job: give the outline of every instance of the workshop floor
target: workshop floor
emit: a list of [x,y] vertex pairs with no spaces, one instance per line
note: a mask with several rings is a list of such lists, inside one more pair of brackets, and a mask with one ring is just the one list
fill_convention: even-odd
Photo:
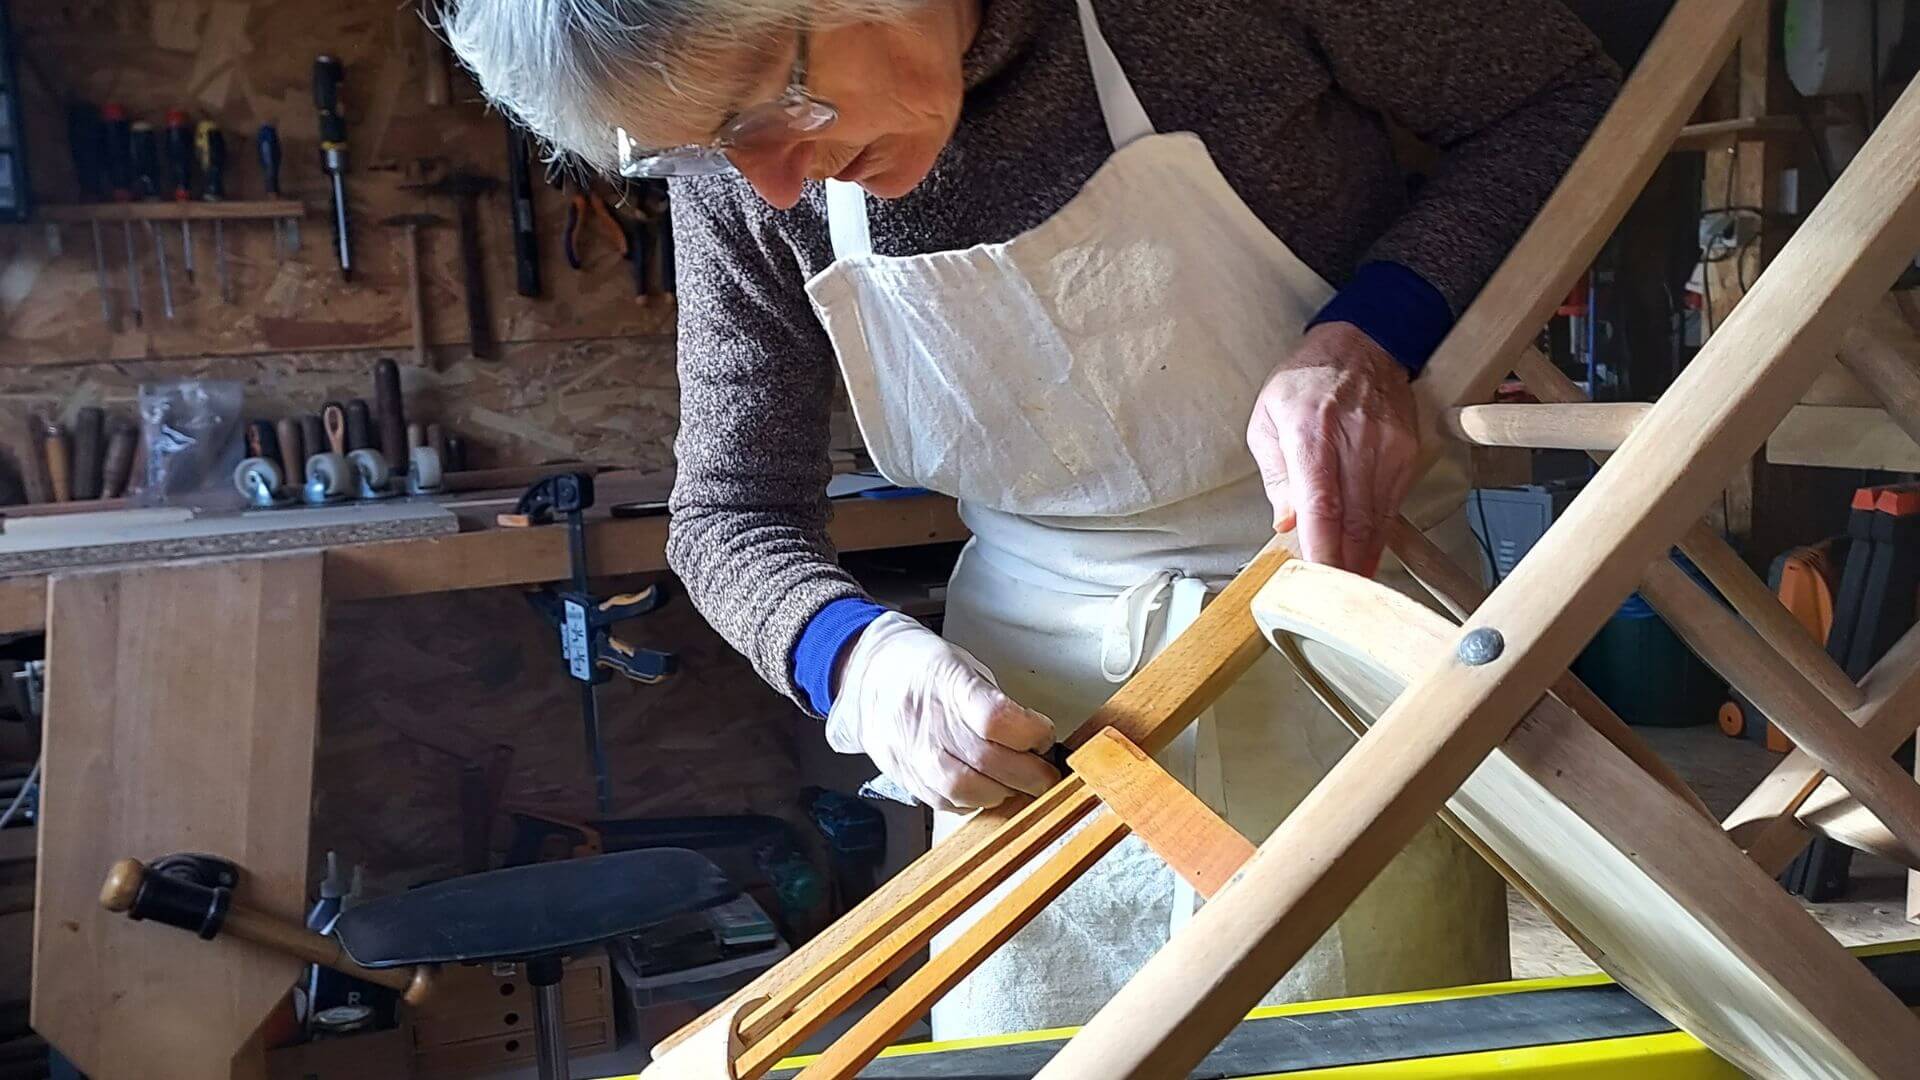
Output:
[[[1713,724],[1686,728],[1639,728],[1635,729],[1682,775],[1716,814],[1727,814],[1780,759],[1754,743],[1726,738]],[[1853,893],[1839,902],[1807,905],[1813,916],[1843,943],[1850,945],[1920,938],[1920,927],[1905,920],[1905,873],[1891,862],[1859,854],[1853,862]],[[1513,975],[1518,979],[1587,973],[1595,970],[1594,964],[1524,898],[1509,891],[1509,907]]]

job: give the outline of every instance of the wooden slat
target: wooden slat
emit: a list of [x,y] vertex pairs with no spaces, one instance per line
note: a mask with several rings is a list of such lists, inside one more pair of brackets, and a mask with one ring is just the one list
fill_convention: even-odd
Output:
[[1839,352],[1840,364],[1875,396],[1891,417],[1913,441],[1920,441],[1920,328],[1909,309],[1920,305],[1911,293],[1888,295],[1845,340]]
[[[898,924],[868,948],[857,941],[831,961],[820,965],[818,987],[798,1000],[787,987],[770,1005],[748,1019],[742,1030],[748,1044],[736,1064],[742,1080],[759,1076],[798,1047],[930,942],[936,933],[948,926],[1098,806],[1090,791],[1070,777],[1055,787],[1060,796],[1034,803],[1048,808],[1045,813],[1015,820],[1031,827],[1010,829],[1009,843],[990,849],[975,867],[949,888],[931,888],[902,906]],[[1035,888],[1048,886],[1043,879]]]
[[1254,845],[1131,741],[1111,728],[1097,734],[1070,757],[1069,766],[1115,815],[1203,897],[1211,897],[1254,852]]
[[[1824,699],[1841,709],[1854,709],[1864,702],[1864,693],[1781,602],[1778,597],[1720,537],[1699,523],[1680,539],[1679,547],[1758,635],[1772,649],[1820,692]],[[1668,588],[1654,587],[1662,599],[1685,583],[1683,574],[1661,572]]]
[[[1099,814],[990,910],[858,1022],[800,1073],[801,1080],[850,1080],[987,957],[1006,942],[1125,837],[1127,828],[1110,809]],[[1089,748],[1107,744],[1103,737],[1089,744]]]
[[1673,152],[1723,152],[1736,142],[1770,142],[1793,143],[1805,138],[1804,129],[1796,118],[1788,116],[1760,116],[1687,124],[1672,144]]
[[1681,0],[1670,13],[1608,113],[1531,226],[1438,349],[1414,389],[1421,407],[1423,451],[1438,453],[1438,424],[1448,408],[1487,401],[1514,357],[1529,344],[1597,254],[1656,169],[1735,44],[1755,5],[1724,0]]
[[[1486,631],[1503,635],[1504,650],[1489,662],[1473,666],[1451,655],[1412,685],[1260,848],[1249,865],[1056,1056],[1042,1075],[1153,1078],[1184,1075],[1220,1040],[1281,972],[1295,963],[1544,692],[1633,587],[1644,568],[1663,556],[1736,464],[1749,456],[1809,384],[1849,328],[1920,248],[1920,87],[1909,88],[1851,166],[1739,307],[1559,521],[1468,621],[1462,635]],[[1704,9],[1682,3],[1668,24]]]
[[1920,849],[1920,786],[1883,751],[1877,752],[1843,712],[1776,654],[1724,606],[1704,592],[1683,571],[1665,559],[1652,565],[1642,587],[1650,602],[1657,603],[1682,641],[1830,772],[1909,845]]
[[[1110,726],[1150,753],[1164,747],[1263,655],[1266,648],[1248,610],[1252,598],[1290,555],[1277,541],[1259,553],[1225,590],[1203,609],[1196,621],[1079,727],[1066,742],[1076,749]],[[824,970],[836,970],[850,944],[870,935],[875,924],[890,920],[925,885],[1015,838],[1006,824],[1027,804],[1013,799],[1008,804],[975,814],[966,824],[890,879],[859,905],[781,962],[655,1048],[656,1057],[714,1023],[729,1023],[743,1001],[758,997],[770,998]],[[1086,792],[1087,809],[1098,802]],[[1080,784],[1070,776],[1062,784]]]
[[304,906],[321,626],[320,556],[298,553],[58,575],[51,579],[43,814],[41,819],[32,1024],[91,1076],[209,1079],[229,1076],[236,1053],[300,973],[298,961],[236,939],[200,940],[191,934],[105,912],[97,900],[108,866],[125,855],[147,860],[175,851],[205,851],[233,859],[243,868],[242,898],[250,906],[298,923]]
[[[1635,995],[1734,1063],[1762,1076],[1809,1076],[1793,1062],[1818,1062],[1820,1077],[1869,1075],[1852,1048],[1860,1043],[1909,1054],[1920,1029],[1901,1003],[1725,838],[1715,823],[1684,806],[1549,694],[1448,800],[1448,811],[1521,876],[1533,893],[1571,917],[1576,944]],[[1323,567],[1291,563],[1256,601],[1256,619],[1305,669],[1343,688],[1363,716],[1375,715],[1448,644],[1452,628],[1445,620],[1390,590]]]
[[1633,403],[1534,404],[1493,404],[1464,406],[1448,412],[1447,427],[1452,436],[1477,445],[1531,448],[1610,451],[1616,449],[1652,405]]
[[1765,449],[1768,462],[1785,465],[1908,472],[1920,471],[1920,446],[1884,409],[1868,407],[1801,405],[1790,411],[1767,440]]
[[[1570,671],[1554,682],[1550,692],[1673,794],[1711,821],[1715,816],[1682,777],[1629,727],[1626,722]],[[1402,517],[1389,524],[1389,542],[1392,550],[1415,579],[1459,620],[1465,618],[1486,599],[1486,590],[1448,555]]]
[[[1763,869],[1776,873],[1783,869],[1806,842],[1806,834],[1794,814],[1827,778],[1817,763],[1803,748],[1790,752],[1722,823],[1730,834]],[[1870,670],[1861,683],[1867,702],[1851,714],[1869,749],[1889,755],[1920,726],[1920,627],[1910,628]]]

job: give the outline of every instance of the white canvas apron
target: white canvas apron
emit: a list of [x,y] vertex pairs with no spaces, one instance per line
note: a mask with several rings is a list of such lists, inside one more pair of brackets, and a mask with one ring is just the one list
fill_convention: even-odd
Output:
[[[1089,58],[1115,153],[1055,217],[1006,243],[901,258],[873,254],[862,190],[830,182],[827,197],[836,261],[806,286],[837,353],[858,425],[878,467],[891,480],[954,495],[973,534],[948,589],[945,635],[983,660],[1012,698],[1053,718],[1064,737],[1197,615],[1203,602],[1271,536],[1271,510],[1243,437],[1259,387],[1334,291],[1244,205],[1193,134],[1157,134],[1100,32],[1088,0],[1077,0]],[[1084,1023],[1193,910],[1194,896],[1138,839],[1128,839],[934,1009],[934,1036],[945,1039]],[[1507,976],[1504,891],[1497,877],[1438,823],[1429,826],[1268,998],[1297,1000],[1490,980]],[[1256,843],[1276,826],[1353,741],[1274,654],[1262,660],[1159,760]],[[1408,515],[1429,526],[1461,505],[1462,472],[1442,469],[1408,500]],[[936,814],[936,839],[962,819]]]

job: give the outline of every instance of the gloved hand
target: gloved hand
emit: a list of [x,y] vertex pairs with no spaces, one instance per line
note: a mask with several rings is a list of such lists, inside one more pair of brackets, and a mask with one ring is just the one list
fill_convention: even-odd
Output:
[[1048,719],[1013,702],[998,689],[990,672],[966,651],[950,644],[909,617],[891,611],[868,625],[846,655],[825,729],[830,746],[841,753],[865,753],[889,777],[930,808],[952,812],[995,806],[1016,790],[1041,795],[1060,778],[1041,756],[1054,746],[1054,727]]

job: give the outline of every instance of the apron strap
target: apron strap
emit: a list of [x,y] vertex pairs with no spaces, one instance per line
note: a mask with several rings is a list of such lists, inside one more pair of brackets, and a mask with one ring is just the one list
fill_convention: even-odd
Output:
[[865,190],[856,183],[829,179],[825,183],[828,223],[833,252],[836,260],[873,253]]
[[1154,133],[1154,128],[1124,71],[1102,32],[1090,0],[1077,0],[1081,27],[1100,105],[1114,147],[1118,149],[1137,139]]
[[[1080,25],[1100,107],[1112,142],[1116,150],[1156,130],[1100,28],[1090,0],[1077,0]],[[825,183],[829,232],[836,260],[873,253],[865,192],[858,184],[829,179]]]

